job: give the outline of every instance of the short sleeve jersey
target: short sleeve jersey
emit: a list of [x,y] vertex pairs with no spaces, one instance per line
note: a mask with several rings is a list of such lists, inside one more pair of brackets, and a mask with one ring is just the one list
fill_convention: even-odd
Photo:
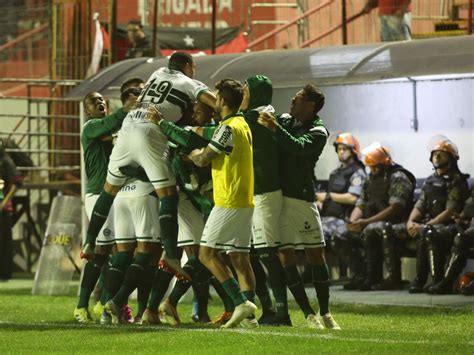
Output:
[[153,105],[157,107],[165,119],[176,123],[190,107],[192,103],[196,101],[202,92],[208,90],[208,87],[201,82],[191,79],[179,71],[166,68],[160,68],[151,75],[137,100],[137,108],[129,112],[124,122],[123,126],[138,123],[147,123],[146,114],[149,106]]
[[254,183],[253,158],[252,151],[252,135],[249,127],[244,118],[241,114],[236,114],[221,121],[208,147],[220,155],[212,160],[212,176],[214,189],[213,193],[215,206],[227,208],[246,208],[253,207]]

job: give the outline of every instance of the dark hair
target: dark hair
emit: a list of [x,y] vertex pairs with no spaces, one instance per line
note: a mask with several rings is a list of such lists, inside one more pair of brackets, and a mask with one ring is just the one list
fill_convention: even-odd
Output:
[[185,52],[178,52],[180,51],[173,53],[169,59],[168,68],[176,70],[183,71],[184,68],[186,64],[188,64],[192,65],[194,62],[193,57],[189,54]]
[[320,88],[316,86],[311,84],[307,84],[303,89],[304,94],[306,98],[310,101],[314,102],[315,106],[314,112],[315,116],[323,107],[325,102],[325,97]]
[[131,25],[136,25],[141,29],[143,29],[143,27],[140,20],[136,19],[132,19],[134,20],[131,20],[127,23]]
[[141,93],[142,89],[135,87],[130,87],[122,92],[120,97],[122,104],[126,104],[124,103],[128,100],[130,95],[133,95],[138,97]]
[[122,93],[127,89],[130,87],[137,85],[144,84],[144,80],[138,77],[133,77],[124,81],[120,88],[120,92]]
[[219,96],[222,97],[225,103],[230,109],[234,110],[238,110],[242,101],[243,97],[243,86],[240,82],[233,79],[223,79],[216,84],[215,87],[218,92]]
[[93,95],[99,93],[97,92],[90,92],[84,97],[83,101],[84,107],[87,103],[89,99],[90,100],[93,96]]

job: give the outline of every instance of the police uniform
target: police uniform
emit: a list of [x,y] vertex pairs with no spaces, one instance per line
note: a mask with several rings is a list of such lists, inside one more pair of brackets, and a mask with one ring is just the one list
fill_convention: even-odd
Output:
[[[386,222],[396,223],[406,219],[408,213],[404,213],[394,217],[389,221],[382,221],[371,223],[364,228],[361,235],[357,236],[350,232],[340,235],[335,235],[336,251],[338,254],[349,266],[359,280],[366,274],[367,276],[366,281],[362,287],[367,290],[382,280],[383,276],[383,260],[382,241],[384,228]],[[414,183],[414,179],[410,173],[398,165],[392,165],[385,168],[385,172],[376,176],[370,175],[364,182],[361,194],[356,203],[356,207],[360,208],[363,212],[363,218],[368,218],[377,214],[392,204],[398,204],[402,206],[405,211],[410,211],[413,199]],[[365,262],[363,257],[365,251]]]
[[[87,178],[85,202],[85,207],[87,216],[90,220],[93,208],[97,199],[103,188],[106,178],[109,159],[113,146],[111,141],[104,141],[100,139],[106,135],[110,135],[118,130],[121,126],[126,114],[122,109],[118,109],[117,111],[103,118],[91,118],[84,124],[81,136],[81,143],[84,153],[85,170]],[[109,245],[114,244],[113,211],[111,208],[109,216],[100,231],[96,243],[99,245]]]
[[212,162],[213,195],[215,204],[206,223],[201,241],[201,245],[213,248],[242,251],[250,251],[251,225],[253,212],[254,178],[252,151],[252,135],[248,125],[241,114],[237,113],[223,118],[218,127],[208,147],[219,154]]
[[331,246],[331,236],[335,233],[343,234],[346,230],[346,218],[348,218],[354,206],[335,202],[330,197],[331,192],[343,194],[348,192],[358,197],[361,193],[362,189],[362,185],[366,178],[366,174],[363,165],[357,160],[348,166],[341,165],[331,173],[329,178],[326,199],[323,203],[321,212],[323,229],[326,245]]
[[188,77],[179,71],[167,68],[160,68],[152,74],[137,100],[137,108],[130,111],[124,121],[111,155],[108,168],[107,181],[113,185],[123,185],[127,177],[120,170],[121,166],[136,165],[142,166],[155,189],[175,185],[176,181],[170,166],[169,157],[168,140],[160,128],[146,119],[147,111],[150,105],[156,106],[166,120],[177,122],[189,108],[192,102],[196,101],[201,93],[208,89],[205,85]]
[[[452,170],[441,176],[434,173],[425,180],[420,196],[413,207],[420,211],[423,217],[419,223],[423,224],[434,218],[447,209],[450,208],[459,213],[468,194],[468,187],[464,175],[456,170]],[[439,283],[443,272],[446,254],[451,248],[457,229],[456,224],[452,223],[423,226],[420,237],[416,238],[417,260],[417,275],[415,283],[422,287],[426,282],[430,269],[434,281]],[[400,278],[399,264],[400,260],[399,250],[403,249],[408,243],[412,243],[414,239],[409,236],[405,224],[393,225],[393,234],[388,226],[384,239],[384,250],[385,258],[389,260],[387,267],[392,263],[396,271],[395,278]],[[418,292],[412,288],[410,292]]]

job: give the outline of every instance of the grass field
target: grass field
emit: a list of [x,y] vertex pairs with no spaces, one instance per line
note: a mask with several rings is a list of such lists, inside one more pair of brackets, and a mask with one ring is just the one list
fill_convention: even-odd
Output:
[[[234,354],[243,353],[259,354],[264,353],[296,353],[303,354],[331,352],[437,353],[452,354],[474,352],[474,311],[431,308],[343,305],[332,305],[332,312],[343,331],[316,331],[307,328],[302,315],[296,308],[296,304],[291,304],[291,316],[294,327],[263,327],[253,330],[222,330],[188,323],[177,329],[167,326],[123,326],[77,325],[71,316],[77,299],[73,296],[31,296],[29,288],[4,288],[0,285],[0,353],[49,352],[69,353],[73,352],[90,353],[179,353],[183,354],[220,353]],[[185,303],[179,305],[179,312],[183,321],[190,318],[191,306]],[[221,306],[216,301],[210,305],[211,318],[221,312]]]

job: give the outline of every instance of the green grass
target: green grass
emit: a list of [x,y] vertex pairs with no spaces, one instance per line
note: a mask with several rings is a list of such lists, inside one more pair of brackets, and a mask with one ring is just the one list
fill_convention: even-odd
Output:
[[[210,353],[229,354],[244,353],[261,354],[266,353],[305,354],[326,352],[441,353],[449,354],[460,353],[473,353],[474,315],[472,311],[435,308],[428,308],[349,305],[333,305],[331,311],[343,330],[338,332],[329,330],[317,331],[308,329],[301,313],[297,309],[295,304],[291,304],[291,316],[294,327],[263,327],[253,330],[222,330],[188,323],[179,328],[142,326],[120,326],[78,325],[71,319],[76,300],[75,296],[32,296],[29,289],[4,289],[0,283],[0,353],[36,352],[129,353],[172,353],[193,354]],[[191,304],[179,304],[179,312],[183,321],[190,318]],[[222,311],[219,302],[213,302],[210,306],[211,317]]]

